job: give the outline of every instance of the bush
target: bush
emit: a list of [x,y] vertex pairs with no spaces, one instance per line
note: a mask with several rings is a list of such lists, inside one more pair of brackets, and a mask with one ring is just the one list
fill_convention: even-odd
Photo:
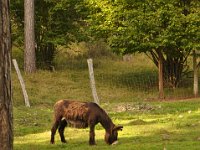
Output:
[[112,52],[110,47],[104,42],[102,40],[98,40],[100,41],[96,41],[95,43],[90,43],[86,44],[88,45],[88,50],[87,57],[93,58],[106,57],[112,57],[114,56],[113,52]]
[[67,47],[63,46],[58,46],[56,55],[54,61],[54,62],[56,65],[57,66],[61,66],[65,65],[66,67],[67,63],[74,61],[72,62],[76,62],[75,61],[81,62],[81,60],[84,60],[88,58],[100,58],[105,57],[114,58],[114,55],[108,45],[104,42],[100,40],[92,43],[82,42],[71,42]]
[[19,68],[23,68],[24,60],[24,53],[22,48],[13,46],[12,49],[12,59],[16,59],[18,64]]

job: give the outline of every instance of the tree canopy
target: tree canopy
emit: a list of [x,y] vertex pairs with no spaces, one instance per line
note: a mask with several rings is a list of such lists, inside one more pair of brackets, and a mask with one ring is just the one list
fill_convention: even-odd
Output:
[[170,1],[158,0],[144,0],[140,1],[136,0],[123,0],[103,1],[97,0],[95,1],[91,0],[87,0],[90,11],[89,19],[87,20],[90,24],[90,30],[98,37],[103,37],[107,39],[109,44],[118,51],[122,53],[143,52],[151,51],[153,49],[157,49],[159,48],[171,50],[170,53],[176,53],[175,49],[177,48],[186,50],[199,48],[199,25],[200,21],[199,17],[200,13],[198,9],[200,2],[198,1],[168,0]]
[[[173,86],[177,86],[180,79],[184,72],[186,60],[192,50],[200,50],[200,9],[199,11],[200,1],[196,0],[94,0],[75,0],[36,0],[36,41],[38,46],[36,52],[38,54],[37,58],[48,56],[52,59],[57,45],[66,45],[72,41],[85,41],[97,39],[103,39],[116,53],[121,54],[140,52],[146,53],[154,62],[158,67],[158,53],[161,52],[163,58],[164,72],[165,79],[170,82]],[[23,39],[20,34],[23,26],[23,9],[22,0],[12,1],[12,14],[14,22],[13,26],[15,31],[14,34],[14,39],[19,39]]]
[[[56,50],[56,46],[61,45],[66,45],[72,41],[84,41],[82,34],[83,30],[81,24],[83,23],[82,18],[83,16],[81,12],[83,10],[79,6],[83,0],[73,1],[75,0],[50,0],[52,1],[46,0],[35,0],[35,36],[37,45],[36,48],[37,61],[38,65],[43,66],[47,66],[51,65]],[[23,17],[24,13],[23,2],[22,0],[15,0],[17,1],[12,1],[11,6],[12,25],[13,33],[13,41],[18,45],[23,45],[23,34],[24,22]]]
[[164,62],[164,73],[165,79],[169,81],[172,86],[177,86],[183,73],[185,68],[184,65],[187,58],[192,50],[198,50],[200,46],[199,42],[200,38],[200,12],[199,10],[200,2],[196,0],[191,0],[187,1],[181,0],[144,0],[140,1],[136,0],[112,0],[114,1],[87,0],[87,4],[91,11],[88,21],[90,25],[91,32],[98,38],[102,37],[106,39],[109,45],[112,47],[115,52],[123,54],[138,52],[143,52],[149,55],[156,65],[158,66],[158,53],[161,51]]

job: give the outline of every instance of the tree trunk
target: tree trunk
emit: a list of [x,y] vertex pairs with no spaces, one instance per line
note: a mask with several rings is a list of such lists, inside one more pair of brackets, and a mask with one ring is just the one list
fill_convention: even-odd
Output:
[[24,25],[25,43],[24,60],[24,69],[26,73],[34,73],[36,70],[36,64],[35,47],[35,40],[34,23],[34,0],[24,0]]
[[176,88],[179,84],[184,74],[185,75],[187,73],[188,69],[187,67],[188,67],[185,62],[187,61],[187,57],[189,56],[190,52],[189,52],[185,54],[179,53],[178,56],[174,56],[170,54],[167,54],[162,52],[158,53],[160,52],[158,50],[154,51],[152,50],[150,53],[150,55],[147,54],[147,56],[151,58],[154,64],[159,68],[159,62],[161,57],[162,59],[162,63],[163,75],[163,79],[166,84],[167,85],[173,88]]
[[194,86],[193,84],[194,92],[194,96],[197,97],[198,95],[198,69],[197,62],[196,53],[194,49],[193,54],[193,64],[194,78]]
[[164,84],[163,79],[163,58],[161,52],[158,50],[159,61],[158,62],[159,76],[159,98],[162,99],[164,98],[164,87],[163,82]]
[[11,89],[11,39],[10,28],[9,7],[9,0],[0,0],[0,149],[3,150],[12,150],[13,148],[13,135],[12,110]]

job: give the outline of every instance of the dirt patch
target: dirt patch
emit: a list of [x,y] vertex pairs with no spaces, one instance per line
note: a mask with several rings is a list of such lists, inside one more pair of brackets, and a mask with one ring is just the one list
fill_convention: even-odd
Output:
[[157,109],[156,107],[146,103],[140,103],[138,104],[120,104],[118,105],[114,108],[116,112],[120,112],[131,111],[149,111]]

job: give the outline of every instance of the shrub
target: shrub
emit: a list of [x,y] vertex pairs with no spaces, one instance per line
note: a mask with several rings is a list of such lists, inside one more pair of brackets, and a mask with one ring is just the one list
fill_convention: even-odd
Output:
[[54,63],[58,66],[69,65],[69,62],[81,62],[81,60],[84,60],[88,58],[100,58],[105,57],[114,58],[114,55],[111,50],[106,43],[100,40],[101,41],[91,42],[93,43],[85,42],[72,42],[65,47],[66,46],[58,46],[56,55],[54,59]]

